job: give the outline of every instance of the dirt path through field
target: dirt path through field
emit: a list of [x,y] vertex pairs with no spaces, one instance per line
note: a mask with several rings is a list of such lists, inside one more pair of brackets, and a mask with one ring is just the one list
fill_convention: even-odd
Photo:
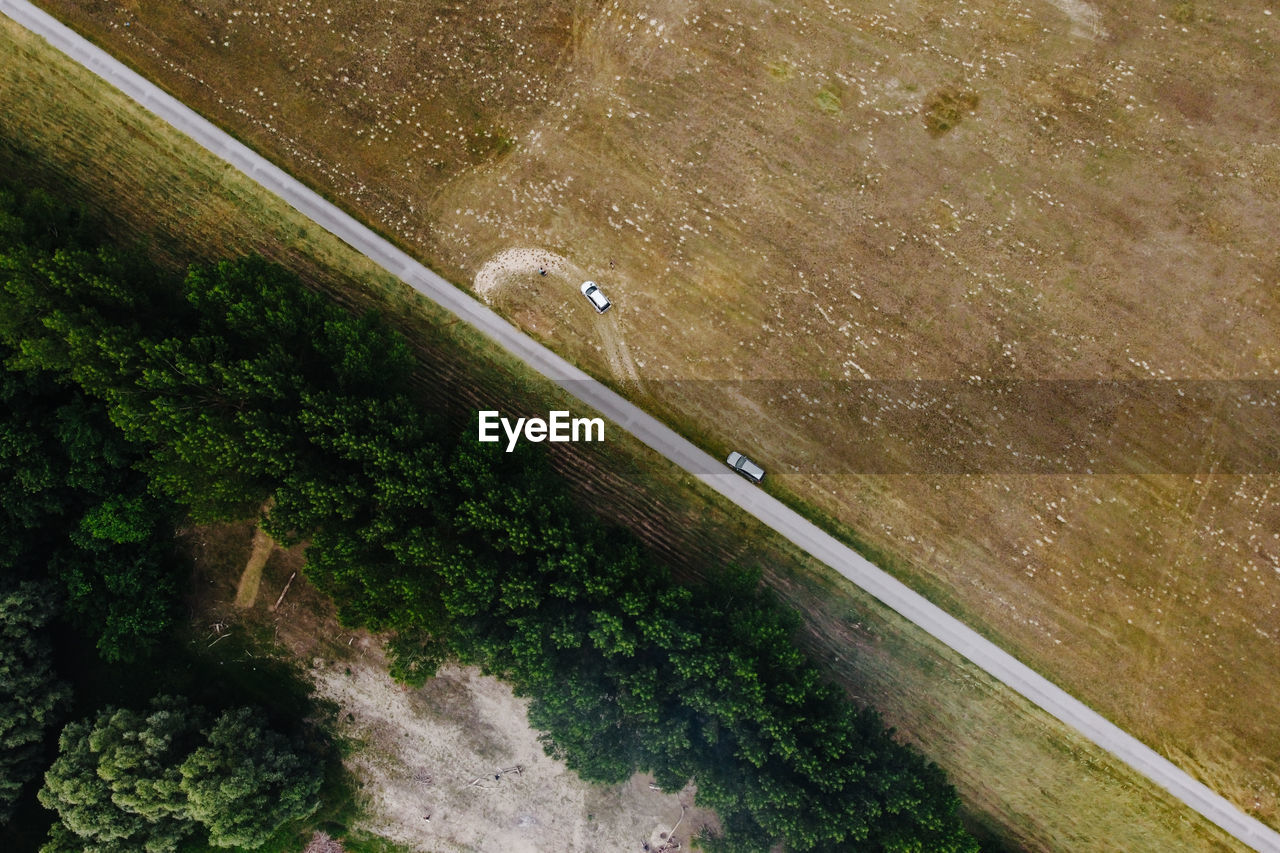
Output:
[[604,352],[615,378],[637,391],[641,388],[641,381],[635,362],[625,341],[618,328],[617,324],[602,316],[596,324],[604,347]]
[[259,527],[254,532],[251,553],[238,583],[235,601],[237,607],[244,609],[253,607],[257,598],[264,568],[275,547],[275,541]]

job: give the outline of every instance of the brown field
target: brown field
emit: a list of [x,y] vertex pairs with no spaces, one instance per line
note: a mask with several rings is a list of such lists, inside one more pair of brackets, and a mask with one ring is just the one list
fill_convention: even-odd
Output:
[[[617,303],[612,339],[596,340],[585,307],[558,297],[573,281],[509,281],[489,297],[512,317],[604,376],[631,360],[649,401],[716,447],[739,442],[768,465],[790,453],[824,454],[822,420],[742,397],[729,412],[683,397],[669,378],[840,378],[844,359],[877,377],[989,375],[1004,358],[1008,375],[1271,375],[1275,251],[1265,240],[1278,162],[1265,142],[1275,109],[1242,94],[1235,110],[1209,110],[1217,125],[1158,122],[1171,89],[1135,72],[1100,73],[1125,53],[1179,58],[1178,73],[1206,75],[1187,91],[1227,102],[1233,62],[1250,62],[1264,81],[1270,59],[1240,22],[1247,11],[1192,12],[1186,31],[1100,14],[1105,37],[1047,8],[895,13],[851,15],[770,9],[650,14],[584,7],[539,21],[513,3],[466,6],[493,26],[439,57],[425,47],[449,43],[431,6],[387,7],[321,42],[321,12],[290,6],[253,25],[253,6],[179,13],[167,8],[85,6],[73,18],[185,98],[456,276],[468,280],[501,251],[536,247],[601,280]],[[1276,515],[1269,477],[795,476],[778,477],[773,487],[820,510],[890,557],[893,567],[1080,696],[1266,820],[1276,819],[1275,647],[1265,637],[1276,621]],[[1235,849],[1201,823],[865,599],[828,577],[628,442],[555,457],[581,490],[685,568],[728,559],[761,563],[775,586],[809,614],[813,645],[855,697],[870,703],[951,773],[979,821],[1010,842],[1043,850]],[[476,401],[541,408],[554,394],[505,362],[484,361],[485,347],[346,250],[7,25],[0,85],[4,164],[70,183],[114,215],[121,230],[149,235],[160,255],[257,250],[297,266],[346,303],[379,305],[423,347],[424,391],[454,402],[460,420]],[[1043,105],[1055,127],[1018,126],[1021,97]],[[404,116],[453,87],[464,93],[439,105],[410,132]],[[1174,234],[1194,272],[1166,263]],[[501,69],[472,88],[457,88],[477,67]],[[361,81],[350,91],[335,87],[340,65]],[[309,89],[297,75],[309,65],[325,84]],[[1095,131],[1122,141],[1103,157]],[[1035,207],[1033,188],[1064,201]],[[1014,355],[989,351],[997,333]],[[992,273],[966,279],[962,263]],[[1088,274],[1090,294],[1068,286]]]

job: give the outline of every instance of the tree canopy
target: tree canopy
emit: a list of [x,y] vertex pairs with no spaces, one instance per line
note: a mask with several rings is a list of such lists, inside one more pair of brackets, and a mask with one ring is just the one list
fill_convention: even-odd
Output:
[[252,849],[260,846],[284,822],[306,816],[317,808],[316,796],[322,779],[314,759],[299,750],[284,736],[270,729],[261,713],[251,708],[240,708],[224,713],[207,732],[206,742],[194,750],[180,766],[180,788],[186,799],[186,813],[207,830],[211,845]]
[[45,775],[45,784],[38,794],[41,803],[57,813],[59,819],[45,853],[86,847],[98,850],[172,853],[186,837],[203,837],[213,846],[257,849],[285,822],[311,814],[315,807],[322,772],[316,760],[269,727],[259,710],[235,707],[209,723],[206,711],[178,697],[160,696],[146,710],[106,709],[91,722],[70,723],[59,737],[60,755]]
[[[12,577],[49,580],[63,609],[96,639],[99,653],[107,660],[130,660],[152,648],[171,625],[180,569],[172,544],[177,508],[150,492],[148,478],[137,469],[144,459],[143,449],[127,441],[109,420],[103,403],[73,386],[61,385],[45,370],[0,374],[0,571]],[[1,358],[15,351],[0,342]]]
[[68,698],[68,687],[53,672],[49,638],[44,628],[54,612],[49,588],[27,581],[10,590],[0,590],[0,825],[8,819],[18,794],[42,770],[43,744],[47,731],[56,721]]
[[60,827],[46,853],[65,848],[69,842],[104,851],[144,850],[148,853],[171,853],[195,828],[185,813],[179,766],[194,744],[199,726],[193,709],[186,701],[162,696],[145,712],[122,709],[103,710],[94,721],[68,724],[59,739],[59,756],[45,775],[45,784],[38,794],[41,804],[57,813]]

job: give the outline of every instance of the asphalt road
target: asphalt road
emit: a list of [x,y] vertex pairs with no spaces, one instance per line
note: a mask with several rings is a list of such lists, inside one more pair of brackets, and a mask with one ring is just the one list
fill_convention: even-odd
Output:
[[685,470],[1042,709],[1168,791],[1233,836],[1258,851],[1280,853],[1280,834],[1244,813],[1143,744],[777,500],[731,472],[726,467],[663,424],[521,332],[492,311],[397,248],[160,89],[25,0],[0,0],[0,12],[48,40],[52,45],[117,88],[206,149],[236,167],[309,218],[487,336],[493,342]]

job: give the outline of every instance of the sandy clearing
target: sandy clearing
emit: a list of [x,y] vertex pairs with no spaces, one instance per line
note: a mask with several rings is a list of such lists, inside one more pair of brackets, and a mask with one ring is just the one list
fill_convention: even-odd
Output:
[[[422,689],[406,689],[389,679],[377,640],[358,634],[354,646],[358,660],[335,663],[314,657],[311,668],[319,696],[338,704],[341,734],[362,745],[347,760],[348,768],[362,780],[368,818],[361,828],[413,849],[436,851],[473,850],[533,853],[549,850],[594,851],[642,850],[642,843],[670,830],[693,799],[691,790],[668,795],[649,789],[650,777],[639,775],[621,786],[587,785],[560,762],[548,757],[526,719],[527,701],[516,697],[508,686],[471,668],[446,667]],[[689,809],[676,837],[682,843],[715,817],[699,809]]]
[[[331,725],[350,748],[344,763],[357,780],[363,820],[352,828],[388,839],[408,849],[442,853],[450,851],[496,851],[500,853],[640,851],[645,840],[659,839],[679,823],[675,838],[688,849],[690,839],[704,829],[718,830],[715,813],[693,808],[694,788],[666,794],[650,788],[652,777],[642,773],[619,785],[590,785],[545,752],[527,717],[528,700],[516,697],[509,686],[472,668],[448,666],[419,690],[392,681],[379,637],[340,626],[331,603],[298,574],[280,609],[273,609],[271,596],[262,595],[258,604],[245,610],[231,607],[232,585],[238,571],[234,563],[223,567],[223,585],[200,584],[223,592],[201,602],[194,624],[225,620],[270,629],[280,652],[297,661],[315,687],[316,699],[332,704]],[[300,568],[306,543],[280,550],[262,582],[280,583],[291,568]],[[341,840],[317,834],[306,853],[341,853]],[[228,524],[237,536],[248,538],[253,527]]]
[[[504,289],[515,286],[528,290],[544,281],[552,285],[561,280],[568,282],[576,290],[580,283],[592,277],[585,269],[562,256],[548,250],[522,247],[515,247],[501,251],[484,263],[474,277],[473,290],[487,304],[492,305]],[[616,320],[619,308],[616,303],[608,313],[597,317],[593,326],[599,334],[601,350],[615,379],[638,391],[642,387],[638,368]],[[536,275],[540,269],[546,269],[546,278]]]

